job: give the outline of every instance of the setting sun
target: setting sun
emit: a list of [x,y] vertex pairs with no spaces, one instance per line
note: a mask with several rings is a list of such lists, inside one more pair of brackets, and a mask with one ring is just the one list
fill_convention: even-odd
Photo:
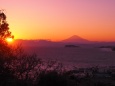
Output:
[[7,38],[6,41],[10,43],[13,42],[13,38]]

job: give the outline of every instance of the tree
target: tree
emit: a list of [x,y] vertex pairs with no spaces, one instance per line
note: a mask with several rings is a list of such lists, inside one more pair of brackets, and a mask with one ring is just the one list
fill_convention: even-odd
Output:
[[6,41],[5,42],[6,38],[14,38],[14,36],[12,36],[10,31],[9,30],[9,26],[8,28],[9,25],[6,20],[6,16],[3,11],[0,10],[0,43],[5,43]]

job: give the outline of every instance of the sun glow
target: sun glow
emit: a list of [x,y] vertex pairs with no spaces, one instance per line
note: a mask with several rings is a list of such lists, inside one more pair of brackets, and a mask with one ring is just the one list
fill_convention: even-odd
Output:
[[6,40],[8,43],[12,43],[13,42],[13,38],[7,38]]

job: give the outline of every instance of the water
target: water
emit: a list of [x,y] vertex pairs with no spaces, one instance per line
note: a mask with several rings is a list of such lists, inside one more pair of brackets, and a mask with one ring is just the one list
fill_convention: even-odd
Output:
[[74,48],[70,47],[72,48],[60,47],[30,47],[26,48],[26,51],[30,53],[36,53],[38,57],[43,59],[44,60],[55,60],[60,62],[64,64],[63,65],[70,67],[76,66],[77,67],[85,67],[100,66],[111,66],[115,65],[115,52],[109,50],[105,50],[105,52],[103,49],[92,47],[82,47],[78,48],[72,47]]

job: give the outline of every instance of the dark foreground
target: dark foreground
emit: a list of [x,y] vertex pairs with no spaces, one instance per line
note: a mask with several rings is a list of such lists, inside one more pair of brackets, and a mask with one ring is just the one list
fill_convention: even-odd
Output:
[[31,55],[25,54],[22,48],[17,46],[16,48],[11,48],[2,45],[0,49],[0,86],[115,86],[115,66],[103,67],[98,67],[98,66],[87,68],[77,68],[75,67],[70,70],[66,70],[61,63],[60,63],[56,61],[44,61],[36,56],[35,54]]
[[78,68],[80,69],[75,68],[74,70],[69,70],[67,71],[59,67],[62,67],[59,64],[55,66],[55,64],[52,65],[52,63],[48,63],[46,67],[42,69],[42,68],[31,70],[28,67],[27,69],[22,66],[21,69],[17,67],[18,71],[13,71],[9,69],[3,69],[3,72],[1,69],[0,76],[0,86],[115,86],[115,67],[101,68],[97,67],[85,68]]

